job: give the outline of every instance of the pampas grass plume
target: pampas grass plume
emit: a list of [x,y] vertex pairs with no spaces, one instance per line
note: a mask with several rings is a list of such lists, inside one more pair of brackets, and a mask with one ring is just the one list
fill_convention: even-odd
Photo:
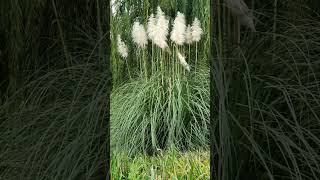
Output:
[[128,49],[126,45],[122,40],[120,34],[119,36],[118,34],[117,39],[118,52],[122,58],[127,58],[128,56]]
[[201,28],[200,21],[196,18],[195,18],[192,24],[191,30],[192,34],[192,40],[196,42],[200,41],[201,37],[201,36],[203,32]]
[[153,13],[152,13],[149,18],[148,21],[147,28],[148,38],[152,41],[154,41],[154,37],[156,32],[156,20]]
[[185,38],[187,44],[191,44],[193,42],[192,33],[191,25],[188,25],[186,29]]
[[185,41],[186,25],[185,21],[185,17],[183,13],[177,12],[177,15],[175,19],[173,24],[173,28],[171,34],[170,39],[174,42],[179,45],[183,45],[183,44]]
[[132,32],[132,36],[133,40],[139,47],[144,49],[146,47],[147,43],[147,35],[144,27],[137,21],[135,21],[133,27]]
[[168,47],[167,40],[168,31],[169,27],[169,20],[167,20],[164,13],[158,5],[157,12],[156,18],[157,18],[156,26],[153,38],[153,42],[162,49],[164,49]]

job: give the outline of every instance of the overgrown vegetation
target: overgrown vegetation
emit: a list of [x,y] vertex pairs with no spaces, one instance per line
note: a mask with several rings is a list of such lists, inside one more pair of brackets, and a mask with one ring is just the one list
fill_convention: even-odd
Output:
[[195,152],[181,153],[173,151],[168,152],[161,152],[159,156],[155,157],[150,157],[146,155],[142,155],[131,158],[124,154],[119,156],[119,154],[112,156],[111,163],[111,178],[114,179],[179,179],[184,179],[191,180],[195,179],[204,180],[209,179],[210,176],[209,171],[209,152]]
[[319,15],[312,11],[309,1],[252,1],[247,4],[254,9],[254,14],[257,19],[256,33],[252,33],[242,29],[240,45],[234,43],[234,37],[227,27],[232,27],[233,22],[232,18],[223,18],[227,12],[222,5],[222,0],[217,0],[215,4],[214,17],[212,26],[216,27],[212,52],[214,58],[212,62],[212,90],[214,99],[212,101],[212,125],[215,130],[212,140],[213,148],[213,173],[215,179],[314,179],[318,179],[320,172],[319,163],[320,159],[319,132],[319,106],[320,93],[319,74],[319,34],[320,30]]
[[108,52],[109,38],[108,29],[108,1],[86,1],[34,0],[28,1],[12,0],[0,2],[0,68],[0,179],[16,180],[21,179],[101,179],[107,177],[106,169],[108,158],[106,150],[107,146],[108,120],[108,96],[111,82],[110,78]]

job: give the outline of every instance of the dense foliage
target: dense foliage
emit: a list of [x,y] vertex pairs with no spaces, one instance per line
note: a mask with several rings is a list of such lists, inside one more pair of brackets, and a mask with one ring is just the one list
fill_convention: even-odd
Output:
[[236,39],[232,30],[234,19],[230,16],[224,16],[229,13],[222,6],[222,1],[217,0],[214,5],[212,24],[214,28],[212,50],[213,57],[212,62],[212,110],[212,125],[215,130],[212,136],[212,158],[214,165],[212,169],[216,179],[314,179],[318,179],[320,172],[319,163],[320,159],[319,108],[320,90],[319,77],[319,35],[320,29],[319,16],[312,8],[311,1],[249,1],[247,6],[252,8],[256,19],[256,34],[241,28],[240,44],[234,43]]
[[33,0],[27,1],[11,0],[9,1],[0,1],[0,127],[0,179],[100,179],[106,176],[107,162],[108,104],[108,96],[110,89],[109,55],[108,40],[109,13],[108,1],[96,1]]

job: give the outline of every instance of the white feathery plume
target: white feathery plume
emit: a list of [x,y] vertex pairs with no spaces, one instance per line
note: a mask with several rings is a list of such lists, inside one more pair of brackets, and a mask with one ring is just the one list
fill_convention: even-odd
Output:
[[169,24],[169,20],[167,20],[164,13],[159,6],[158,6],[156,18],[157,18],[155,33],[153,39],[155,44],[161,48],[162,49],[164,49],[168,47],[167,41],[168,29]]
[[184,56],[178,51],[177,50],[177,54],[180,64],[188,71],[190,71],[190,67],[188,63],[186,61]]
[[192,32],[192,40],[196,42],[200,41],[201,37],[201,36],[203,32],[201,28],[200,21],[196,18],[195,18],[192,24],[192,28],[191,26]]
[[182,13],[180,13],[179,10],[173,24],[173,30],[172,28],[170,39],[174,42],[179,45],[183,45],[183,44],[185,41],[186,28],[185,15]]
[[148,37],[150,40],[154,41],[154,37],[156,33],[156,20],[153,13],[152,13],[149,18],[148,21],[147,29]]
[[132,36],[133,40],[139,47],[144,49],[147,43],[147,35],[145,29],[142,24],[141,24],[137,21],[135,21],[133,27],[132,32]]
[[126,45],[122,40],[120,35],[118,35],[117,39],[118,51],[121,56],[121,57],[126,58],[128,57],[128,49]]
[[188,25],[186,29],[186,33],[185,36],[186,42],[187,44],[191,44],[193,42],[192,35],[192,29],[190,25]]

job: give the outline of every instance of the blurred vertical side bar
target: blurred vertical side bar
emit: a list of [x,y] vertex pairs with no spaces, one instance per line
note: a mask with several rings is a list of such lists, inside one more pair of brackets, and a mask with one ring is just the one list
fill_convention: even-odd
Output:
[[215,150],[214,145],[215,145],[214,140],[215,139],[214,132],[214,125],[215,123],[213,117],[215,103],[214,88],[214,76],[213,72],[214,66],[213,61],[214,63],[214,49],[216,49],[215,44],[216,26],[216,8],[217,0],[210,0],[210,49],[209,53],[210,52],[208,60],[209,60],[210,70],[210,179],[214,179],[215,178],[214,153]]
[[101,65],[104,65],[107,70],[106,80],[107,86],[105,94],[105,98],[103,106],[104,106],[104,110],[101,115],[99,119],[101,124],[102,130],[105,134],[101,138],[100,143],[103,150],[101,159],[102,158],[104,162],[100,168],[101,178],[108,180],[110,179],[110,96],[112,85],[112,78],[110,66],[111,41],[110,38],[110,15],[111,11],[110,0],[95,0],[97,1],[96,5],[97,9],[97,28],[99,36],[98,53],[99,51],[99,61]]

